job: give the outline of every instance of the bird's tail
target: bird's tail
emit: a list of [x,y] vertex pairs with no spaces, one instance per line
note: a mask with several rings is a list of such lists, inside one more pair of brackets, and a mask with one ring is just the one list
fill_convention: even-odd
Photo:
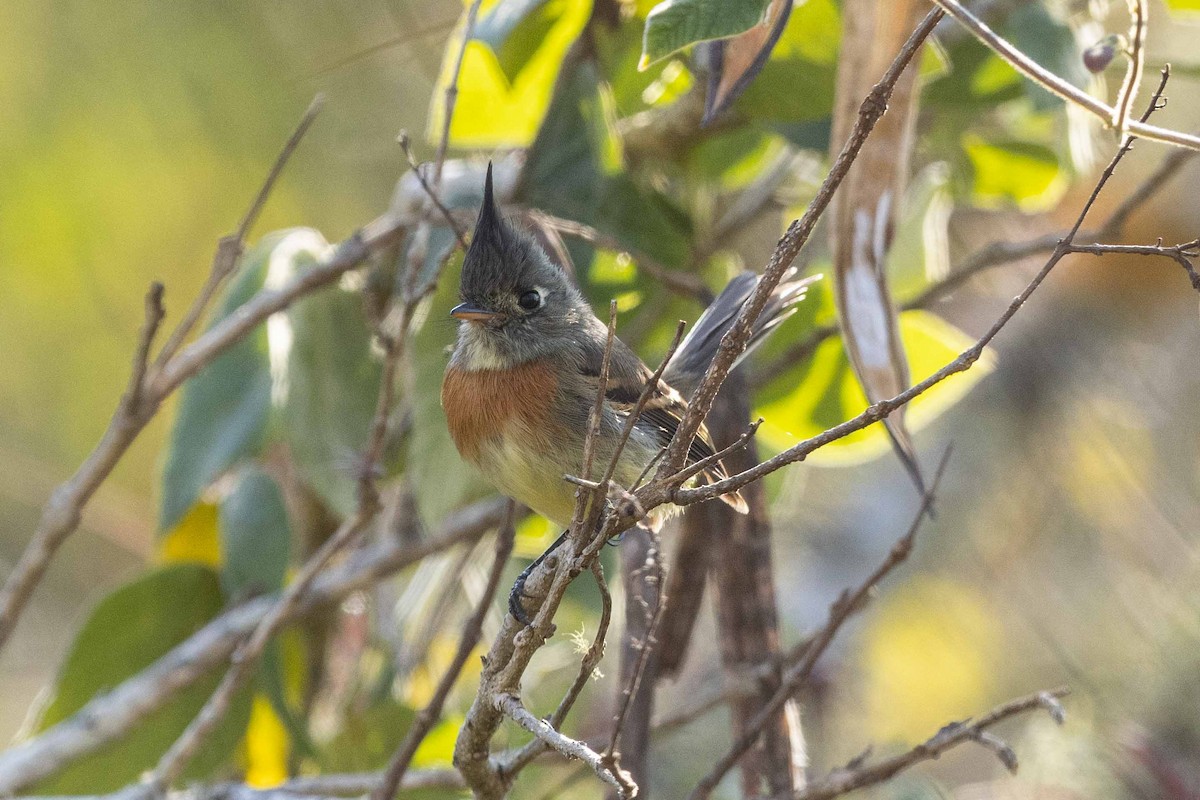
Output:
[[[722,337],[732,326],[738,315],[758,284],[760,275],[746,271],[733,278],[702,314],[681,343],[663,377],[667,383],[686,395],[690,394],[702,378],[716,354]],[[735,364],[739,363],[781,323],[795,312],[795,306],[804,299],[810,285],[822,276],[797,278],[797,269],[793,266],[785,274],[755,322],[745,349]]]

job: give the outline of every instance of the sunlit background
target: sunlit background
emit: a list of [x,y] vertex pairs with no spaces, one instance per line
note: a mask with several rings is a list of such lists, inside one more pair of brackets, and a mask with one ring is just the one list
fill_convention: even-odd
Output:
[[[961,751],[904,779],[891,796],[932,797],[943,787],[962,798],[1025,797],[1020,786],[1057,786],[1043,797],[1194,797],[1200,789],[1200,418],[1200,300],[1171,261],[1069,258],[995,344],[995,369],[957,405],[916,434],[917,448],[930,466],[952,444],[949,470],[911,563],[901,568],[820,668],[820,679],[803,700],[810,755],[819,771],[844,763],[865,748],[910,743],[1014,695],[1067,683],[1073,690],[1064,729],[1040,718],[1005,728],[1022,759],[1021,775],[1009,781],[984,749]],[[0,6],[0,568],[6,572],[27,542],[47,495],[92,450],[124,386],[147,284],[164,280],[168,313],[176,319],[205,276],[218,237],[234,229],[281,143],[317,91],[328,103],[272,197],[257,232],[306,224],[337,240],[385,209],[396,179],[407,169],[395,136],[408,128],[427,158],[426,118],[445,43],[462,8],[454,2],[266,3],[81,3],[10,0]],[[0,735],[17,735],[34,696],[50,683],[76,628],[96,601],[155,558],[156,489],[168,413],[160,416],[119,465],[58,558],[0,661]],[[776,482],[775,562],[788,642],[815,626],[840,590],[865,576],[904,531],[917,504],[910,484],[890,452],[865,462],[798,464]],[[1171,60],[1181,67],[1157,124],[1190,131],[1200,124],[1196,28],[1176,20],[1151,29],[1149,65]],[[1200,235],[1200,170],[1192,163],[1134,218],[1123,239],[1130,242],[1185,241]],[[1091,183],[1083,181],[1045,215],[962,215],[951,226],[952,264],[989,241],[1058,230],[1073,219]],[[1033,263],[997,268],[933,309],[970,334],[981,333],[1022,286]],[[671,765],[659,796],[677,796],[709,766],[688,754],[729,734],[719,710],[690,731],[660,741],[656,755]],[[1166,149],[1141,142],[1100,203],[1101,214],[1160,162]],[[680,681],[663,689],[664,707],[721,674],[714,652],[701,646]],[[778,231],[756,229],[736,243],[747,265],[764,264]],[[1108,160],[1113,138],[1097,134],[1097,161]]]

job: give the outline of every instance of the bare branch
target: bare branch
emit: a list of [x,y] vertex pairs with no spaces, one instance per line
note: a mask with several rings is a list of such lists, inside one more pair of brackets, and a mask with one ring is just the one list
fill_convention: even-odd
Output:
[[443,216],[454,233],[460,246],[465,251],[468,247],[465,234],[452,212],[447,208],[434,188],[430,186],[420,168],[412,151],[410,138],[407,131],[402,130],[398,137],[398,141],[406,157],[407,163],[414,174],[430,200]]
[[502,693],[494,699],[495,707],[565,757],[582,761],[590,767],[602,781],[612,786],[623,800],[637,796],[637,787],[621,770],[611,770],[603,761],[603,757],[585,744],[559,733],[545,721],[537,718],[524,707],[519,698],[512,694]]
[[[148,716],[226,661],[275,604],[276,597],[260,597],[225,611],[144,670],[91,700],[72,716],[0,753],[0,795],[14,794],[71,763],[124,736]],[[502,521],[506,503],[493,498],[468,507],[448,517],[438,534],[411,547],[389,539],[357,553],[353,559],[319,577],[297,606],[288,610],[290,622],[434,554],[477,539]]]
[[855,764],[834,772],[793,796],[797,800],[828,800],[858,789],[882,783],[915,764],[938,758],[943,753],[965,742],[974,741],[990,749],[1011,773],[1016,771],[1016,756],[1010,747],[997,737],[988,732],[989,728],[1004,720],[1040,708],[1045,709],[1058,724],[1063,724],[1064,716],[1059,699],[1070,693],[1067,688],[1059,688],[1022,697],[1001,705],[974,721],[949,723],[925,742],[900,755],[869,765]]

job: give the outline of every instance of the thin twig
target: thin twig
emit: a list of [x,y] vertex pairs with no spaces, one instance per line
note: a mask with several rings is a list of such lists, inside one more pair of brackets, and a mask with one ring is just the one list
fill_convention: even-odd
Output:
[[845,623],[886,576],[909,557],[915,544],[916,536],[931,507],[950,455],[949,448],[943,456],[929,488],[925,494],[908,530],[893,546],[882,563],[853,592],[844,592],[831,607],[826,623],[805,649],[803,657],[783,675],[774,694],[760,709],[731,747],[697,785],[688,800],[701,800],[708,797],[723,777],[750,749],[787,702],[808,679],[816,663]]
[[[655,582],[657,599],[653,610],[648,612],[650,617],[644,636],[638,647],[638,658],[622,691],[618,710],[614,717],[613,729],[604,752],[605,763],[616,765],[616,749],[626,723],[633,700],[638,694],[642,680],[657,642],[656,634],[668,601],[665,590],[667,581],[667,570],[661,550],[661,543],[656,532],[651,529],[646,529],[650,539],[650,545],[646,555],[646,563],[641,569],[651,573],[643,580]],[[635,597],[628,595],[627,603],[635,602]]]
[[[1043,68],[1003,38],[990,29],[986,24],[955,0],[933,0],[938,6],[964,26],[979,40],[1026,77],[1052,93],[1090,112],[1110,124],[1116,115],[1116,110]],[[1141,138],[1193,149],[1200,150],[1200,136],[1192,135],[1147,124],[1143,121],[1130,121],[1125,132]]]
[[175,354],[191,333],[225,279],[234,272],[244,249],[246,239],[265,206],[280,176],[323,107],[324,94],[316,94],[288,139],[280,150],[271,168],[234,233],[221,238],[206,282],[181,321],[157,355],[155,369],[161,369]]
[[700,473],[722,460],[732,453],[745,447],[755,435],[764,420],[760,418],[748,426],[746,430],[731,444],[683,468],[670,479],[674,482],[685,482],[695,475]]
[[443,125],[434,162],[433,184],[440,190],[443,167],[447,152],[453,115],[458,93],[458,83],[465,57],[466,50],[472,35],[482,0],[473,0],[466,13],[458,52],[445,92],[445,103]]
[[993,751],[1011,773],[1016,771],[1016,757],[1012,749],[992,734],[988,733],[989,728],[1004,720],[1039,708],[1045,709],[1058,724],[1063,724],[1065,717],[1059,699],[1070,693],[1066,687],[1053,690],[1040,692],[1016,699],[997,707],[974,721],[949,723],[926,741],[906,752],[871,765],[854,764],[836,771],[792,796],[797,800],[829,800],[858,789],[883,783],[913,765],[937,758],[945,752],[963,743],[974,741]]
[[1115,112],[1111,120],[1112,126],[1120,133],[1124,133],[1139,89],[1143,73],[1145,56],[1144,46],[1147,33],[1147,22],[1148,10],[1146,0],[1127,0],[1131,19],[1129,35],[1129,51],[1127,55],[1127,68],[1115,107]]
[[484,619],[490,609],[513,546],[515,535],[514,521],[515,505],[509,500],[506,520],[497,537],[494,560],[485,589],[474,613],[463,627],[456,652],[428,703],[415,717],[407,734],[391,759],[378,786],[371,793],[372,800],[391,800],[396,794],[417,749],[441,716],[444,703],[481,636]]
[[416,160],[411,147],[411,141],[407,131],[402,130],[397,139],[406,157],[407,163],[427,195],[429,199],[440,212],[454,233],[460,246],[465,251],[468,247],[465,234],[454,215],[445,205],[438,194],[427,181]]
[[125,396],[122,405],[126,414],[135,417],[150,413],[154,410],[143,408],[145,378],[148,370],[150,352],[154,338],[165,316],[163,303],[164,285],[158,281],[152,283],[145,297],[145,315],[143,325],[140,331]]

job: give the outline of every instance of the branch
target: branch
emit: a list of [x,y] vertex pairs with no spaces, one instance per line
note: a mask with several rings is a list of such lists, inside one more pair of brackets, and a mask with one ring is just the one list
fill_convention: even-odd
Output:
[[[260,597],[224,612],[138,674],[92,699],[73,715],[29,739],[0,753],[0,795],[12,794],[56,772],[71,763],[125,736],[147,717],[229,658],[239,642],[251,633],[276,602],[274,597]],[[329,571],[316,580],[299,605],[288,610],[290,622],[434,554],[476,539],[502,522],[506,503],[494,498],[475,504],[449,516],[438,534],[412,547],[390,540],[357,553],[349,562]]]
[[602,781],[613,787],[622,800],[631,799],[637,795],[637,786],[630,780],[628,775],[617,769],[610,769],[604,762],[604,758],[585,744],[559,733],[545,721],[537,718],[524,707],[519,698],[511,694],[503,693],[494,698],[495,707],[568,759],[577,759],[588,765]]
[[515,534],[514,522],[515,506],[510,499],[506,513],[506,519],[497,538],[493,563],[484,592],[474,613],[463,627],[456,652],[428,703],[416,716],[405,738],[391,759],[378,786],[371,793],[372,800],[389,800],[395,796],[418,747],[440,718],[444,704],[468,659],[481,637],[483,622],[495,596],[505,567],[512,550]]
[[[980,339],[951,362],[927,378],[892,398],[872,405],[859,415],[797,444],[774,457],[736,475],[695,489],[683,489],[660,482],[656,489],[667,494],[671,502],[681,505],[709,499],[735,490],[788,464],[803,460],[807,455],[831,442],[883,419],[892,412],[952,375],[966,370],[980,357],[986,347],[1024,305],[1053,269],[1065,256],[1075,251],[1075,239],[1099,195],[1115,171],[1116,167],[1132,148],[1135,136],[1128,134],[1111,161],[1101,175],[1073,225],[1059,242],[1047,262]],[[1162,97],[1170,72],[1164,68],[1159,86],[1142,118],[1143,122],[1161,106]],[[1194,271],[1186,257],[1182,256],[1194,284],[1200,292],[1200,282],[1193,278]],[[658,496],[642,497],[644,507],[653,508]],[[1178,246],[1180,254],[1190,253],[1194,246],[1190,243]],[[1171,255],[1157,250],[1153,255]]]
[[682,468],[691,443],[710,409],[721,384],[748,341],[753,325],[774,290],[806,242],[875,125],[885,111],[892,90],[900,76],[942,17],[941,10],[933,9],[920,23],[901,49],[882,79],[863,102],[852,132],[817,194],[800,219],[793,222],[781,239],[754,292],[744,305],[733,326],[722,338],[717,354],[689,401],[688,411],[681,422],[658,470],[656,483]]
[[[934,0],[937,6],[964,26],[979,40],[1026,77],[1048,91],[1094,114],[1109,124],[1119,116],[1117,110],[1096,99],[1061,78],[1046,70],[989,28],[986,24],[955,0]],[[1200,150],[1200,137],[1146,124],[1144,119],[1140,121],[1130,121],[1122,132],[1141,138],[1193,149]]]
[[1146,0],[1127,0],[1131,18],[1129,37],[1130,50],[1127,56],[1127,69],[1118,97],[1111,123],[1116,130],[1122,132],[1126,130],[1132,107],[1139,89],[1143,73],[1145,56],[1144,47],[1147,31],[1146,23],[1148,12]]
[[460,44],[456,59],[445,93],[445,105],[443,125],[435,157],[433,185],[440,190],[443,165],[446,157],[454,109],[458,92],[457,84],[461,73],[467,47],[471,37],[482,0],[474,0],[467,9],[461,36]]
[[808,679],[816,663],[845,623],[865,601],[879,583],[911,554],[917,534],[930,509],[950,454],[947,450],[906,534],[895,543],[882,563],[852,592],[844,592],[831,607],[827,622],[807,646],[801,659],[782,676],[779,687],[753,718],[725,755],[720,758],[689,796],[689,800],[702,800],[708,797],[725,775],[757,741],[762,732],[783,708],[787,702]]
[[1006,719],[1040,708],[1044,708],[1059,725],[1064,723],[1065,715],[1059,700],[1070,692],[1067,688],[1059,688],[1022,697],[1001,705],[974,721],[949,723],[925,742],[905,753],[868,766],[855,765],[835,771],[806,790],[792,795],[797,800],[828,800],[858,789],[882,783],[916,764],[937,758],[945,752],[965,742],[974,741],[992,750],[1010,772],[1016,772],[1017,765],[1016,756],[1010,747],[1001,740],[988,732],[989,728]]

